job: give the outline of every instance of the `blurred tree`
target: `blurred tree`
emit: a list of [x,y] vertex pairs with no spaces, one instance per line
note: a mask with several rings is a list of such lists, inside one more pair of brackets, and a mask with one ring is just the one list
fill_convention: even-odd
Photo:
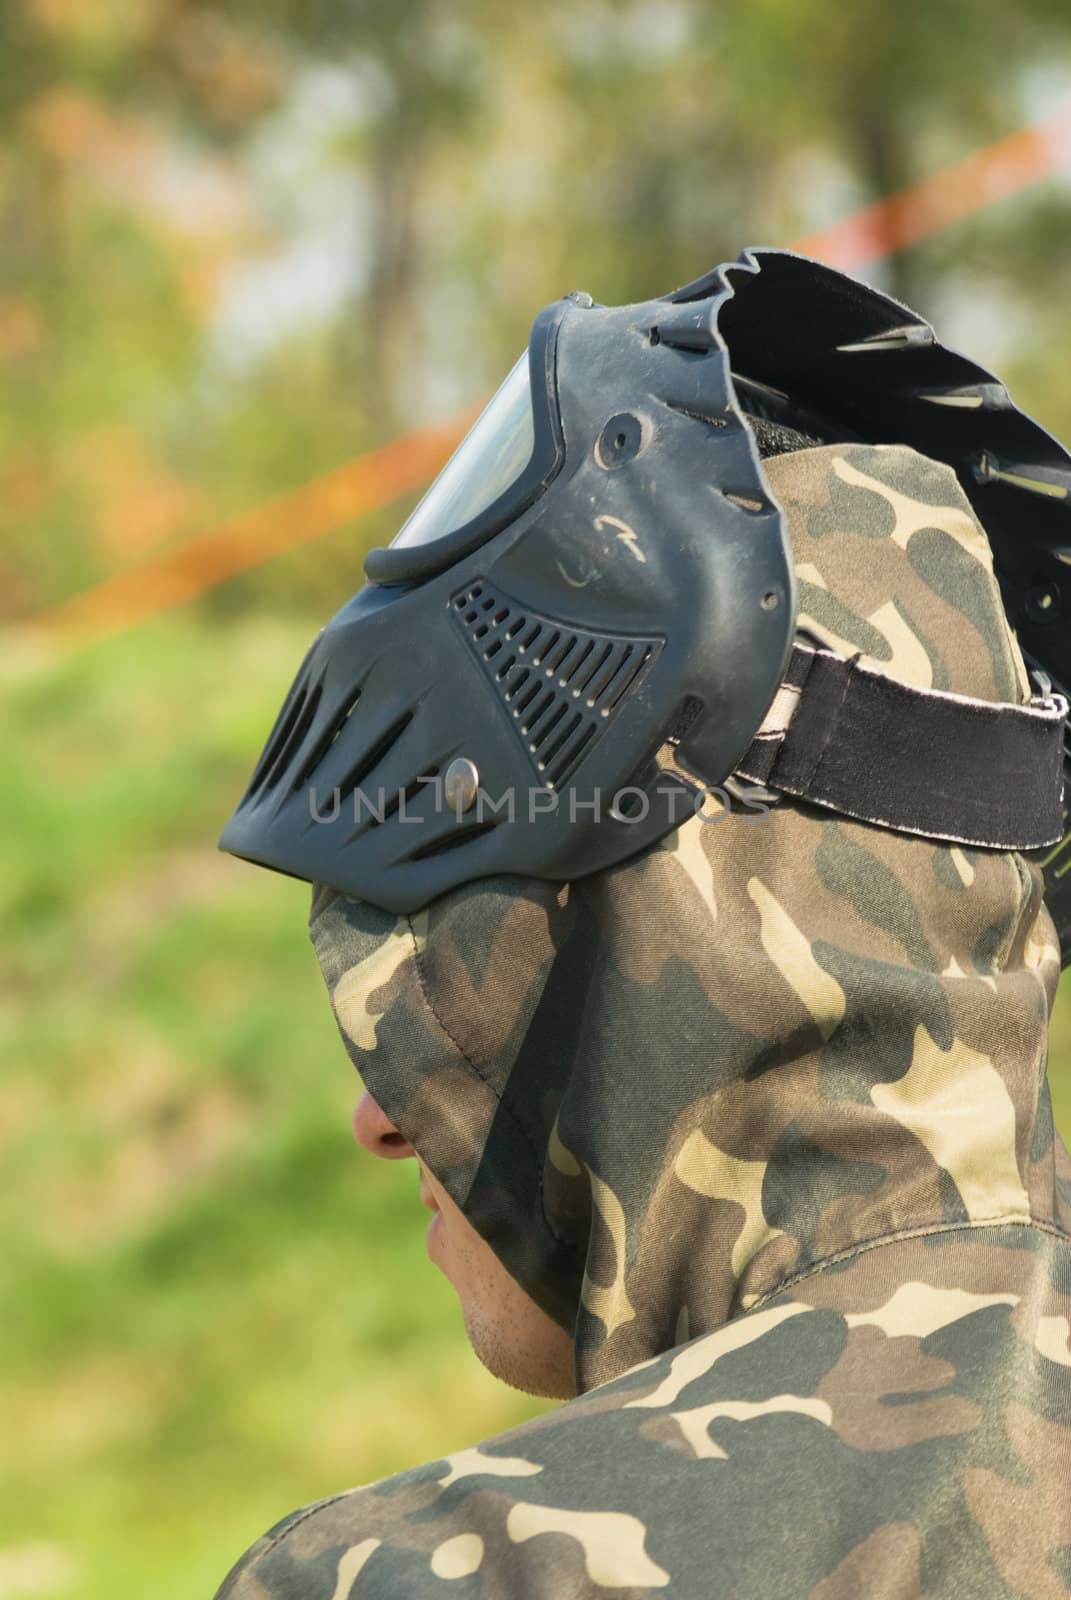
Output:
[[[234,0],[225,8],[192,0],[13,0],[0,17],[0,213],[7,247],[0,258],[0,543],[5,611],[21,615],[265,495],[287,487],[405,426],[480,397],[523,341],[534,309],[574,285],[612,301],[656,294],[751,242],[782,243],[915,178],[1042,110],[1071,77],[1071,14],[1054,0],[1026,0],[1011,13],[995,0],[907,0],[898,8],[863,0],[846,12],[811,0],[752,0],[746,7],[691,0],[549,0],[536,12],[465,0],[444,12],[427,0]],[[1071,209],[1051,186],[895,259],[882,271],[887,287],[929,311],[951,307],[961,343],[976,304],[981,356],[1008,353],[1035,408],[1063,415],[1061,372],[1068,341],[1052,291],[1071,229]],[[336,586],[356,565],[349,540],[243,580],[219,604]],[[393,518],[384,514],[359,539],[389,537]]]

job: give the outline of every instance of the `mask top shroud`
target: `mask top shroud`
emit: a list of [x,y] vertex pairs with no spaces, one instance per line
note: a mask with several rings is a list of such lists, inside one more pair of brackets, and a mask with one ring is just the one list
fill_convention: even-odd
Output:
[[[219,842],[232,853],[401,913],[417,909],[457,885],[505,872],[564,882],[635,856],[681,823],[701,788],[720,786],[742,767],[786,673],[799,677],[796,588],[783,513],[770,490],[760,455],[807,442],[904,443],[952,466],[989,537],[1007,611],[1029,661],[1061,686],[1071,682],[1071,644],[1061,623],[1060,550],[1071,545],[1071,460],[985,370],[938,344],[928,323],[886,296],[833,270],[787,252],[754,250],[663,300],[609,309],[576,294],[545,309],[534,323],[527,361],[514,371],[391,547],[368,555],[366,584],[317,637],[298,673],[249,785]],[[1001,721],[1010,742],[986,767],[987,726],[964,744],[964,791],[991,790],[1003,832],[941,827],[931,791],[906,823],[785,782],[785,790],[908,831],[1023,849],[1058,841],[1061,701],[1042,698]],[[1071,926],[1071,888],[1049,872],[1050,904],[1064,943]],[[968,703],[936,706],[942,731],[972,714]],[[934,706],[920,702],[911,710],[921,731]],[[1017,836],[1014,793],[1028,817]],[[956,737],[942,755],[954,777]]]

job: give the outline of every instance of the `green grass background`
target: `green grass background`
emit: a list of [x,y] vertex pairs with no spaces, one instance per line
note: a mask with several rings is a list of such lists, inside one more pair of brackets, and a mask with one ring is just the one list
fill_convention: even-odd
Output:
[[[339,1042],[304,929],[307,888],[220,856],[214,845],[316,622],[221,623],[209,610],[175,615],[95,647],[52,659],[16,642],[1,670],[0,733],[7,759],[0,795],[0,1044],[6,1069],[0,1078],[0,1600],[112,1600],[128,1594],[187,1600],[210,1596],[231,1562],[267,1525],[297,1504],[443,1454],[548,1408],[494,1381],[470,1353],[452,1289],[426,1258],[414,1163],[376,1163],[355,1151],[348,1125],[358,1086]],[[1064,1137],[1071,1134],[1071,1006],[1065,996],[1055,1016],[1050,1076]]]

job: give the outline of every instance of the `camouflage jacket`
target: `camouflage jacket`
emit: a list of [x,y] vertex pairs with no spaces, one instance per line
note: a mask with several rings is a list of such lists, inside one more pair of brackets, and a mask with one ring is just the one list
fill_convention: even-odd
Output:
[[[640,858],[567,886],[495,879],[452,892],[417,916],[396,918],[323,889],[314,898],[311,930],[347,1049],[376,1098],[525,1291],[574,1339],[577,1398],[494,1439],[292,1513],[249,1550],[224,1584],[218,1600],[433,1600],[582,1600],[664,1591],[680,1600],[1046,1599],[1071,1593],[1071,1163],[1054,1130],[1045,1073],[1048,1018],[1060,964],[1036,866],[1015,855],[934,845],[784,801],[758,817],[714,807]],[[805,628],[900,680],[997,700],[1027,697],[1019,650],[1005,623],[985,539],[950,472],[901,447],[851,445],[803,451],[767,462],[770,484],[789,516]]]

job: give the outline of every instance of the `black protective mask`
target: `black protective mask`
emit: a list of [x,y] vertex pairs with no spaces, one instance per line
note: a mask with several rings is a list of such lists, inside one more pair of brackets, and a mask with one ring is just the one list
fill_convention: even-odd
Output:
[[[504,872],[563,881],[614,865],[666,835],[709,788],[730,804],[754,804],[785,792],[903,831],[1001,848],[1039,849],[1059,840],[1063,703],[1043,682],[1031,707],[981,707],[963,697],[915,691],[909,704],[886,693],[887,682],[797,638],[795,585],[784,517],[764,477],[763,454],[849,439],[907,444],[953,466],[991,541],[1006,606],[1029,663],[1065,685],[1071,678],[1071,645],[1061,611],[1062,552],[1071,548],[1071,460],[986,371],[938,344],[929,325],[884,295],[819,264],[779,251],[755,251],[664,299],[613,309],[574,294],[540,312],[523,356],[389,548],[369,553],[365,584],[316,639],[299,671],[248,788],[220,840],[222,849],[398,912],[413,911],[458,884]],[[743,789],[733,774],[753,771],[764,720],[782,682],[803,691],[793,760],[763,766],[771,792]],[[882,765],[912,740],[942,746],[923,772]],[[837,784],[816,781],[823,752],[840,741]]]

